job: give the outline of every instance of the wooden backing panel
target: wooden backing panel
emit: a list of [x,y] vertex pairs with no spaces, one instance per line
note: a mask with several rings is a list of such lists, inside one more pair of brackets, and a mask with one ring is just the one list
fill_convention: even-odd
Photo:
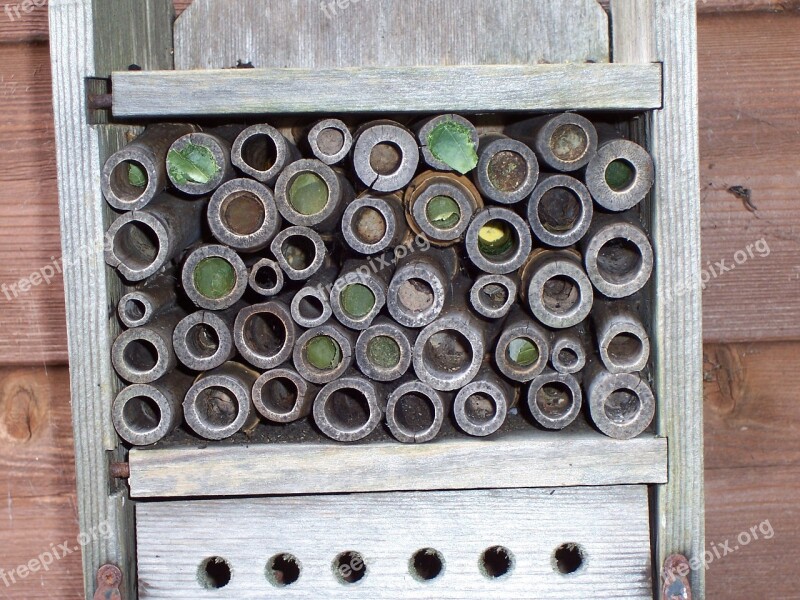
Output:
[[595,432],[566,433],[510,432],[490,441],[460,438],[446,439],[427,444],[403,445],[393,442],[365,445],[319,444],[262,444],[230,446],[209,444],[203,448],[185,447],[166,449],[133,449],[130,454],[132,497],[184,497],[218,495],[300,494],[336,492],[564,486],[666,482],[666,440],[646,435],[633,440],[616,441]]
[[7,498],[10,505],[15,498],[55,496],[74,494],[75,484],[75,469],[70,412],[69,375],[65,367],[50,368],[0,369],[0,498]]
[[[779,339],[800,338],[800,275],[796,259],[800,246],[800,212],[797,207],[800,172],[796,163],[800,150],[800,105],[797,101],[800,75],[796,67],[800,58],[800,13],[783,14],[725,15],[701,20],[699,64],[703,88],[700,98],[703,237],[703,277],[707,282],[703,294],[705,339],[712,341],[737,341]],[[747,203],[729,190],[736,185],[750,192],[753,210],[748,209]]]
[[146,69],[170,68],[171,64],[171,3],[167,0],[122,0],[110,4],[101,0],[52,0],[50,4],[51,49],[62,241],[65,261],[71,266],[65,272],[65,282],[80,524],[83,531],[95,530],[100,523],[106,523],[110,533],[107,537],[92,541],[83,547],[84,580],[87,597],[92,598],[96,569],[108,561],[120,565],[128,581],[133,581],[133,518],[130,503],[110,479],[108,470],[109,450],[120,452],[110,418],[110,407],[118,382],[110,363],[109,350],[115,320],[109,311],[116,287],[104,263],[102,252],[103,232],[109,216],[100,192],[99,173],[105,158],[120,145],[125,128],[104,126],[92,127],[86,123],[85,86],[86,77],[102,77],[134,63]]
[[709,562],[707,573],[708,597],[741,600],[764,598],[771,600],[793,600],[799,597],[796,570],[797,547],[800,542],[800,520],[797,509],[797,499],[800,494],[800,465],[786,466],[721,469],[711,469],[706,472],[706,483],[708,510],[706,519],[708,556],[714,557]]
[[[603,597],[651,599],[649,527],[646,486],[618,486],[614,487],[452,492],[428,492],[180,502],[139,503],[136,511],[141,598],[225,598],[250,599],[279,595],[294,598],[421,598],[539,598],[543,599]],[[276,591],[265,577],[267,559],[279,553],[292,553],[302,566],[298,582]],[[413,554],[424,547],[438,550],[444,558],[444,572],[439,578],[423,583],[411,577],[409,563]],[[515,564],[507,576],[491,580],[480,573],[480,556],[486,549],[499,545],[511,550]],[[332,567],[333,558],[347,550],[361,553],[367,569],[359,583],[347,586],[336,580]],[[204,589],[198,580],[198,568],[205,559],[218,556],[227,560],[233,573],[229,584],[219,589]],[[554,569],[554,551],[565,542],[582,546],[585,566],[567,577]]]
[[66,363],[66,349],[60,239],[58,232],[58,218],[51,95],[50,63],[47,44],[6,44],[0,68],[0,93],[4,106],[0,124],[0,223],[0,356],[3,364]]
[[410,3],[405,0],[358,1],[280,0],[196,0],[175,24],[175,63],[177,69],[228,68],[247,62],[258,68],[293,66],[303,68],[360,67],[376,66],[522,64],[577,62],[608,62],[609,49],[607,15],[594,0],[564,0],[552,3],[521,0],[428,0]]
[[800,373],[796,367],[800,358],[800,343],[796,342],[776,343],[707,344],[704,349],[706,469],[746,467],[752,468],[787,465],[800,466],[800,405],[796,393],[800,386]]
[[632,110],[659,107],[661,99],[661,70],[658,64],[637,66],[602,64],[581,65],[412,67],[341,69],[243,69],[146,72],[118,72],[113,75],[113,114],[118,117],[307,113],[420,112],[454,111],[473,112],[580,109],[585,110],[611,109]]
[[[614,44],[614,61],[646,63],[648,47],[655,53],[649,59],[663,62],[664,90],[663,108],[650,113],[645,133],[657,168],[651,201],[652,238],[657,259],[653,279],[655,293],[651,329],[655,340],[653,358],[656,396],[658,400],[656,417],[657,431],[669,440],[669,483],[655,487],[656,566],[660,566],[669,555],[679,552],[690,558],[702,554],[704,541],[702,381],[702,338],[699,265],[700,257],[700,207],[698,167],[696,14],[694,0],[615,0],[612,4],[613,34],[622,38]],[[705,598],[704,572],[696,571],[690,576],[695,598]],[[648,37],[647,22],[652,22],[652,42],[623,42],[626,37]],[[669,293],[680,288],[682,293]]]
[[[83,582],[81,576],[81,542],[85,541],[84,537],[80,538],[74,494],[58,495],[39,495],[32,497],[4,497],[4,514],[0,522],[0,539],[4,540],[0,566],[0,596],[5,600],[30,600],[34,598],[74,599],[83,597]],[[95,538],[102,539],[108,529],[104,528],[95,530]]]

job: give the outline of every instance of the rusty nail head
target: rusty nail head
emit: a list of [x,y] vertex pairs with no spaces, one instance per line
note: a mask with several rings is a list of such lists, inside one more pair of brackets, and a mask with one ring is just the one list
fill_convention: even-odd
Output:
[[110,564],[105,564],[98,569],[96,578],[97,584],[97,588],[92,600],[123,600],[120,590],[120,586],[123,578],[121,570],[116,565]]
[[661,600],[692,600],[692,595],[691,588],[688,578],[691,568],[688,561],[685,556],[678,554],[672,554],[665,560],[662,572],[663,583],[662,588]]

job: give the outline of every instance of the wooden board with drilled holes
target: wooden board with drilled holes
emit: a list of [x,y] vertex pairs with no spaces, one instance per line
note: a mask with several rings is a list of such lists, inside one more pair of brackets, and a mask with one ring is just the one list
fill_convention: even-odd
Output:
[[[373,494],[145,503],[136,506],[140,597],[194,600],[205,598],[251,599],[278,596],[312,600],[335,598],[447,600],[469,598],[539,599],[590,598],[645,599],[651,596],[649,521],[646,486]],[[299,578],[289,586],[278,589],[270,583],[268,565],[271,556],[290,554],[300,566]],[[439,576],[428,581],[417,581],[412,564],[416,551],[431,548],[440,554],[443,567]],[[481,558],[485,551],[497,546],[507,549],[512,561],[505,574],[496,578],[488,577]],[[229,567],[231,577],[226,586],[209,589],[204,563],[215,557]],[[345,561],[343,565],[364,577],[356,583],[346,584],[337,579],[336,556],[346,552],[358,553],[364,562]],[[580,557],[572,562],[562,559],[561,570],[576,569],[567,575],[559,571],[556,550],[576,547]]]

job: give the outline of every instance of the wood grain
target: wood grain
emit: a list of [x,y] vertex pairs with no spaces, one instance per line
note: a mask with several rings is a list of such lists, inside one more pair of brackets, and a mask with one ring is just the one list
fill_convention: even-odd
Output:
[[427,65],[463,65],[609,62],[609,32],[606,14],[594,0],[562,0],[558,2],[531,2],[527,0],[431,0],[410,3],[405,0],[335,0],[283,0],[271,2],[260,0],[196,0],[175,23],[175,63],[177,69],[231,68],[241,63],[261,68],[278,67],[318,68]]
[[[656,342],[653,355],[654,387],[658,400],[656,420],[658,433],[669,440],[669,482],[655,487],[654,497],[655,565],[662,565],[668,556],[679,552],[691,560],[702,554],[704,542],[703,444],[701,348],[702,340],[699,269],[700,207],[698,165],[697,77],[696,56],[697,50],[695,0],[651,0],[613,0],[611,7],[613,35],[623,37],[614,45],[614,60],[624,62],[662,61],[664,72],[663,109],[653,111],[644,119],[642,136],[647,142],[656,167],[655,181],[649,201],[653,246],[657,260],[652,279],[653,287],[651,330]],[[697,569],[689,575],[695,598],[705,598],[704,572]],[[628,36],[646,38],[635,42],[627,41]]]
[[[703,18],[699,32],[699,69],[703,84],[700,98],[703,241],[703,267],[708,281],[703,294],[705,339],[709,341],[734,341],[800,339],[800,271],[796,261],[800,246],[800,212],[797,205],[800,176],[796,158],[800,155],[800,104],[798,100],[800,73],[796,67],[800,59],[800,13],[779,14],[733,14]],[[751,194],[751,207],[729,189],[737,185]]]
[[391,442],[350,445],[328,443],[228,445],[208,444],[204,448],[184,447],[161,449],[135,449],[131,451],[131,495],[138,498],[155,497],[232,496],[268,494],[299,494],[368,491],[418,490],[656,483],[666,482],[666,440],[645,435],[632,440],[620,441],[610,439],[594,431],[550,432],[525,430],[506,433],[488,442],[461,437],[444,439],[429,444],[403,445]]
[[147,72],[125,71],[113,73],[113,114],[120,118],[255,114],[259,115],[320,112],[333,114],[346,113],[387,112],[391,113],[452,111],[475,113],[501,111],[613,110],[630,111],[661,107],[661,65],[568,64],[525,66],[506,65],[474,66],[381,67],[350,69],[232,69]]
[[121,146],[127,127],[112,125],[89,126],[86,117],[85,78],[106,76],[133,63],[145,69],[164,69],[172,67],[170,15],[173,7],[169,0],[116,0],[112,5],[102,0],[50,0],[51,46],[60,216],[64,259],[72,267],[64,272],[76,455],[79,517],[82,531],[91,531],[105,523],[110,535],[92,540],[83,547],[83,570],[86,595],[92,596],[98,567],[109,562],[119,564],[127,581],[134,582],[133,539],[133,509],[124,492],[116,487],[109,474],[109,461],[121,458],[123,453],[111,422],[111,402],[120,384],[112,368],[108,350],[117,326],[112,309],[120,286],[105,265],[102,253],[102,238],[111,216],[99,188],[100,169],[109,155]]
[[50,550],[53,544],[58,545],[68,541],[70,552],[50,566],[47,571],[40,570],[22,578],[15,572],[16,582],[12,583],[9,574],[0,584],[0,598],[26,599],[36,597],[44,591],[52,598],[76,598],[82,595],[82,579],[80,575],[80,553],[73,550],[76,544],[78,529],[75,496],[75,472],[71,428],[68,370],[64,367],[52,368],[0,369],[0,496],[4,503],[3,514],[0,520],[0,539],[4,540],[0,566],[7,574]]
[[[62,279],[59,272],[61,253],[58,218],[49,54],[47,44],[6,44],[0,67],[0,93],[4,106],[0,122],[0,220],[0,326],[0,355],[4,364],[66,363],[66,338]],[[39,285],[31,285],[31,275]]]
[[[185,599],[290,597],[295,598],[431,599],[502,598],[512,599],[651,598],[649,524],[646,486],[619,486],[611,487],[372,494],[178,502],[141,503],[137,505],[138,554],[141,598]],[[298,581],[276,591],[265,578],[265,567],[270,557],[280,553],[293,553],[302,566]],[[422,584],[411,576],[409,562],[415,551],[433,547],[445,559],[442,576]],[[356,585],[343,585],[334,576],[331,563],[336,555],[347,550],[360,552],[367,567],[363,578]],[[233,573],[229,584],[219,589],[203,590],[198,579],[198,568],[204,560],[217,555],[228,561]],[[514,557],[514,569],[505,577],[490,579],[480,572],[480,555],[495,544],[509,549]],[[585,554],[585,567],[565,577],[553,565],[554,550],[564,543],[579,544]]]

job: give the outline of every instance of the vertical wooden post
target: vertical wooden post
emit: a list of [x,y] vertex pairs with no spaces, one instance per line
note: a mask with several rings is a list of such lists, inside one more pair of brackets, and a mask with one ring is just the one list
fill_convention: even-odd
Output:
[[173,10],[171,0],[50,0],[50,36],[65,290],[77,471],[78,503],[86,598],[93,597],[97,568],[106,563],[116,563],[122,570],[128,595],[135,597],[135,563],[132,502],[109,475],[109,462],[123,453],[111,423],[111,403],[119,384],[110,363],[108,348],[117,326],[109,307],[120,288],[103,261],[103,234],[109,214],[100,192],[100,170],[107,156],[119,147],[130,127],[89,124],[86,98],[87,78],[106,78],[114,70],[126,69],[133,63],[147,70],[172,68],[172,32]]
[[705,570],[702,564],[704,547],[703,433],[702,402],[702,336],[700,278],[700,220],[697,85],[696,0],[612,0],[613,61],[631,63],[659,61],[663,63],[663,108],[652,112],[647,119],[646,134],[656,166],[656,179],[650,204],[653,241],[657,262],[654,274],[656,296],[653,300],[652,330],[655,338],[654,373],[658,404],[657,417],[658,434],[668,437],[669,482],[656,487],[654,498],[655,566],[658,573],[669,554],[678,553],[686,556],[694,567],[690,576],[694,598],[705,598]]

